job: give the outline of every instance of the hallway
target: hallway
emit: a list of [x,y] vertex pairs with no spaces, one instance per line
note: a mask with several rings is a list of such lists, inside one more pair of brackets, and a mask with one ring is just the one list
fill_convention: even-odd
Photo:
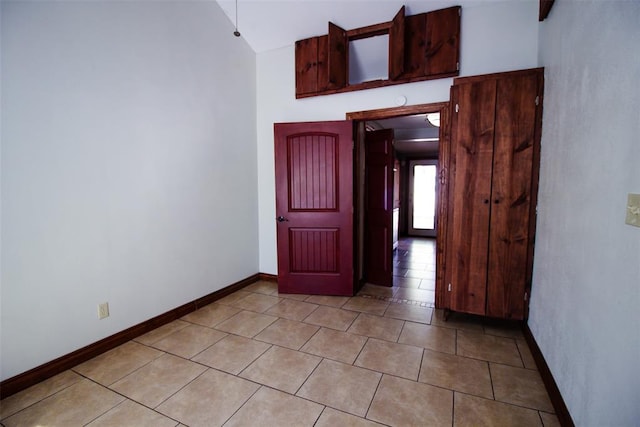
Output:
[[390,302],[414,304],[424,307],[434,308],[435,295],[436,253],[436,239],[424,237],[401,237],[398,243],[398,248],[394,251],[393,262],[394,267],[393,278],[393,288],[368,284],[366,283],[357,295],[380,299]]

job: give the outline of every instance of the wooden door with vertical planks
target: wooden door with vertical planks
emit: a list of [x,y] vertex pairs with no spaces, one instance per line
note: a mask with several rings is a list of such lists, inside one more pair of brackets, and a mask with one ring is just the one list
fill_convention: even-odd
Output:
[[527,297],[531,284],[539,157],[543,69],[534,69],[506,73],[457,79],[452,90],[452,103],[451,188],[449,204],[450,226],[448,233],[445,283],[448,289],[449,309],[499,318],[520,320],[527,317]]
[[521,320],[524,316],[524,297],[527,278],[527,261],[529,245],[530,220],[530,211],[532,204],[532,194],[536,117],[536,98],[538,91],[538,74],[529,74],[497,80],[496,119],[492,183],[487,292],[487,316]]
[[450,187],[448,238],[445,284],[449,298],[449,308],[455,311],[484,315],[486,307],[487,267],[489,244],[489,224],[494,135],[495,79],[457,85],[452,88],[452,115],[450,173],[451,178]]
[[278,123],[274,125],[275,141],[276,211],[278,266],[278,292],[326,295],[354,295],[353,251],[353,126],[351,121],[332,122]]

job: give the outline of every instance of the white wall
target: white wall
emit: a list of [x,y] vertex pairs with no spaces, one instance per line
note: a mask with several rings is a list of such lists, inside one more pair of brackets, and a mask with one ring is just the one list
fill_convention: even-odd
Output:
[[[293,41],[291,46],[257,55],[257,111],[259,199],[260,211],[260,272],[277,274],[275,210],[274,157],[273,122],[343,120],[348,112],[394,107],[396,98],[400,95],[406,96],[408,105],[447,101],[452,79],[442,79],[375,89],[295,100],[294,46]],[[461,26],[461,75],[466,76],[537,67],[538,25],[537,1],[480,2],[476,7],[463,7]]]
[[640,79],[640,3],[627,1],[593,2],[557,1],[540,29],[540,60],[546,74],[536,249],[529,326],[547,361],[577,426],[624,426],[637,425],[640,415],[638,396],[640,383],[640,229],[624,224],[627,193],[640,193],[640,98],[638,90]]
[[[247,44],[232,35],[233,27],[215,2],[2,2],[2,236],[1,379],[6,379],[249,276],[258,272],[258,237],[255,110],[256,58]],[[108,300],[112,317],[97,320],[97,305]]]

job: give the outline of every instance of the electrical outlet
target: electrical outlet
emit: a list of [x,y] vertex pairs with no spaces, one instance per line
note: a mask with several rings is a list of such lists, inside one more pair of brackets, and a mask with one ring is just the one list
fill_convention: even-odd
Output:
[[630,225],[640,227],[640,194],[635,194],[629,193],[626,211],[626,218],[625,222]]
[[98,307],[98,317],[99,319],[103,319],[109,317],[109,307],[108,302],[104,302],[106,303],[99,304]]

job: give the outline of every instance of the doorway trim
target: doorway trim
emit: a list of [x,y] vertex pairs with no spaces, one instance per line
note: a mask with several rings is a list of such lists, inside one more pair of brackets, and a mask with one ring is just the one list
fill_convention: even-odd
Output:
[[[346,112],[346,119],[354,121],[355,134],[354,170],[356,175],[360,173],[359,168],[363,157],[362,146],[365,121],[376,120],[410,115],[440,112],[440,126],[438,164],[437,193],[438,197],[437,208],[439,220],[437,224],[436,243],[436,276],[435,305],[437,309],[444,305],[445,291],[444,280],[447,228],[448,222],[447,211],[449,172],[451,104],[447,101],[441,102],[354,112]],[[360,254],[362,250],[362,234],[357,232],[359,225],[353,228],[357,233],[354,237],[354,272],[361,272],[362,266]],[[358,204],[361,194],[358,177],[354,175],[354,213],[356,222],[360,222],[361,208]]]

